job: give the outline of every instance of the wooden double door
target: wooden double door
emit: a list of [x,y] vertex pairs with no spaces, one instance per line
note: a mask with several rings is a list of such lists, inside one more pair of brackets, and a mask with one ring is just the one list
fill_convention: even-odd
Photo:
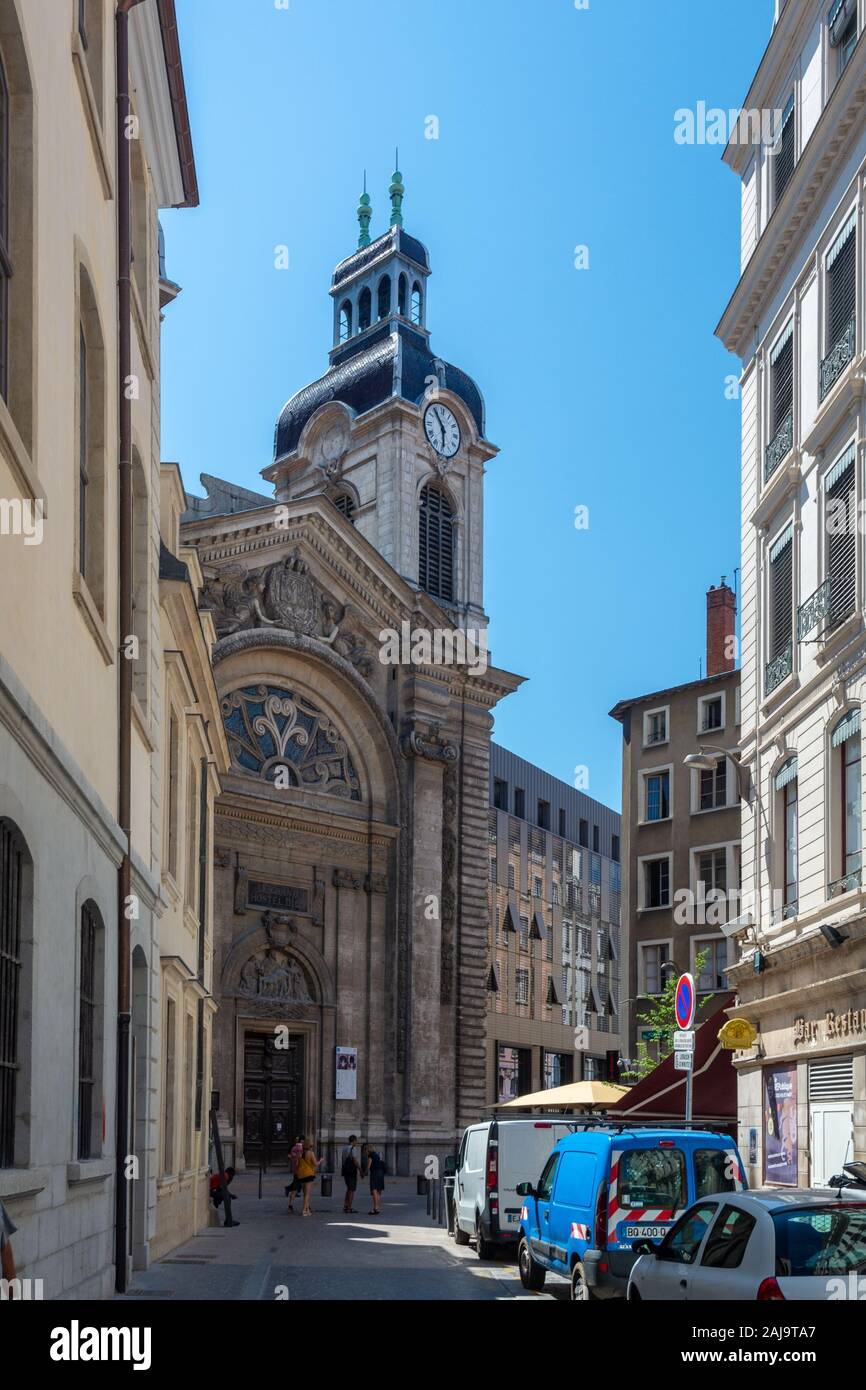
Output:
[[276,1046],[285,1041],[285,1036],[245,1034],[244,1053],[244,1158],[249,1167],[288,1167],[290,1149],[297,1135],[304,1132],[304,1039],[302,1035],[289,1035],[287,1046]]

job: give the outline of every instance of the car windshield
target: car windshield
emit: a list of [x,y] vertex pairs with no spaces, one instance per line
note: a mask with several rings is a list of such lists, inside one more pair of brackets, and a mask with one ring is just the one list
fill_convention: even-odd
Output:
[[675,1209],[684,1206],[686,1200],[685,1159],[682,1150],[669,1148],[632,1149],[623,1153],[620,1161],[618,1195],[618,1204],[625,1209],[647,1208]]
[[801,1209],[785,1210],[772,1213],[776,1245],[776,1277],[803,1276],[817,1276],[835,1274],[866,1273],[866,1205],[830,1204]]

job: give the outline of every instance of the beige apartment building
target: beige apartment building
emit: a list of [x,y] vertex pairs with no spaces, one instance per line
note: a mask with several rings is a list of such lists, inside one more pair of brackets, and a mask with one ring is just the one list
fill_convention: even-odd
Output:
[[[190,1232],[202,1217],[205,1151],[198,1083],[207,1084],[210,895],[173,882],[171,863],[195,864],[199,816],[208,826],[224,751],[208,663],[212,631],[197,613],[198,570],[180,554],[177,519],[185,504],[176,471],[160,469],[160,337],[162,313],[177,291],[161,269],[157,209],[197,202],[173,0],[115,5],[108,0],[0,0],[0,140],[9,157],[0,166],[0,667],[0,1194],[18,1228],[14,1248],[21,1276],[42,1279],[45,1298],[107,1296],[135,1264]],[[129,50],[129,140],[118,140],[118,105],[125,112],[127,82],[115,55]],[[117,1150],[124,1154],[122,1185],[115,1183]]]
[[738,1012],[755,1024],[755,1046],[737,1054],[740,1148],[749,1161],[749,1183],[824,1184],[848,1161],[866,1157],[866,889],[863,878],[862,706],[866,695],[866,570],[863,515],[866,468],[866,7],[863,0],[777,0],[774,26],[743,104],[750,109],[779,110],[784,121],[773,146],[730,141],[724,160],[739,180],[741,204],[741,271],[716,333],[742,363],[742,757],[749,788],[742,823],[744,908],[738,935],[738,960],[729,976],[738,992]]
[[620,927],[620,816],[607,807],[493,742],[491,752],[488,832],[490,877],[488,892],[490,910],[487,1033],[487,1105],[502,1103],[528,1093],[579,1080],[617,1080],[621,1040],[621,963],[626,955]]
[[[727,921],[729,895],[738,888],[740,871],[740,799],[735,765],[724,751],[737,749],[739,734],[739,673],[734,667],[735,597],[724,581],[707,592],[707,676],[619,702],[610,713],[623,727],[623,893],[628,936],[627,983],[623,1030],[629,1057],[636,1058],[640,1042],[653,1049],[651,1031],[637,1021],[663,989],[668,969],[693,972],[698,955],[706,956],[697,982],[699,997],[725,993],[729,988],[725,972],[734,955],[721,925]],[[684,761],[703,749],[714,750],[715,763],[701,769]]]

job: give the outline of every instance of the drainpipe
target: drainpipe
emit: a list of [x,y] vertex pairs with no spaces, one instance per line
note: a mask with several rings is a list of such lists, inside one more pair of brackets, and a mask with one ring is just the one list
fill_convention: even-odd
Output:
[[126,905],[131,895],[131,734],[133,662],[123,655],[124,638],[133,632],[132,582],[133,526],[131,461],[131,401],[126,392],[131,371],[131,328],[130,155],[127,127],[129,112],[129,11],[142,0],[117,0],[116,19],[118,317],[119,505],[118,553],[119,586],[119,704],[118,821],[127,845],[118,872],[118,918],[116,1141],[115,1210],[115,1263],[117,1292],[125,1292],[127,1284],[128,1182],[126,1176],[126,1159],[129,1152],[131,976],[130,959],[130,928]]

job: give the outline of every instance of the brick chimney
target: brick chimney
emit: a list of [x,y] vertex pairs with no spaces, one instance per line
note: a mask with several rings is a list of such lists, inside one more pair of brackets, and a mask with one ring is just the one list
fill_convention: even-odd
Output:
[[735,634],[736,606],[734,594],[722,576],[719,587],[711,586],[707,594],[707,677],[735,670]]

